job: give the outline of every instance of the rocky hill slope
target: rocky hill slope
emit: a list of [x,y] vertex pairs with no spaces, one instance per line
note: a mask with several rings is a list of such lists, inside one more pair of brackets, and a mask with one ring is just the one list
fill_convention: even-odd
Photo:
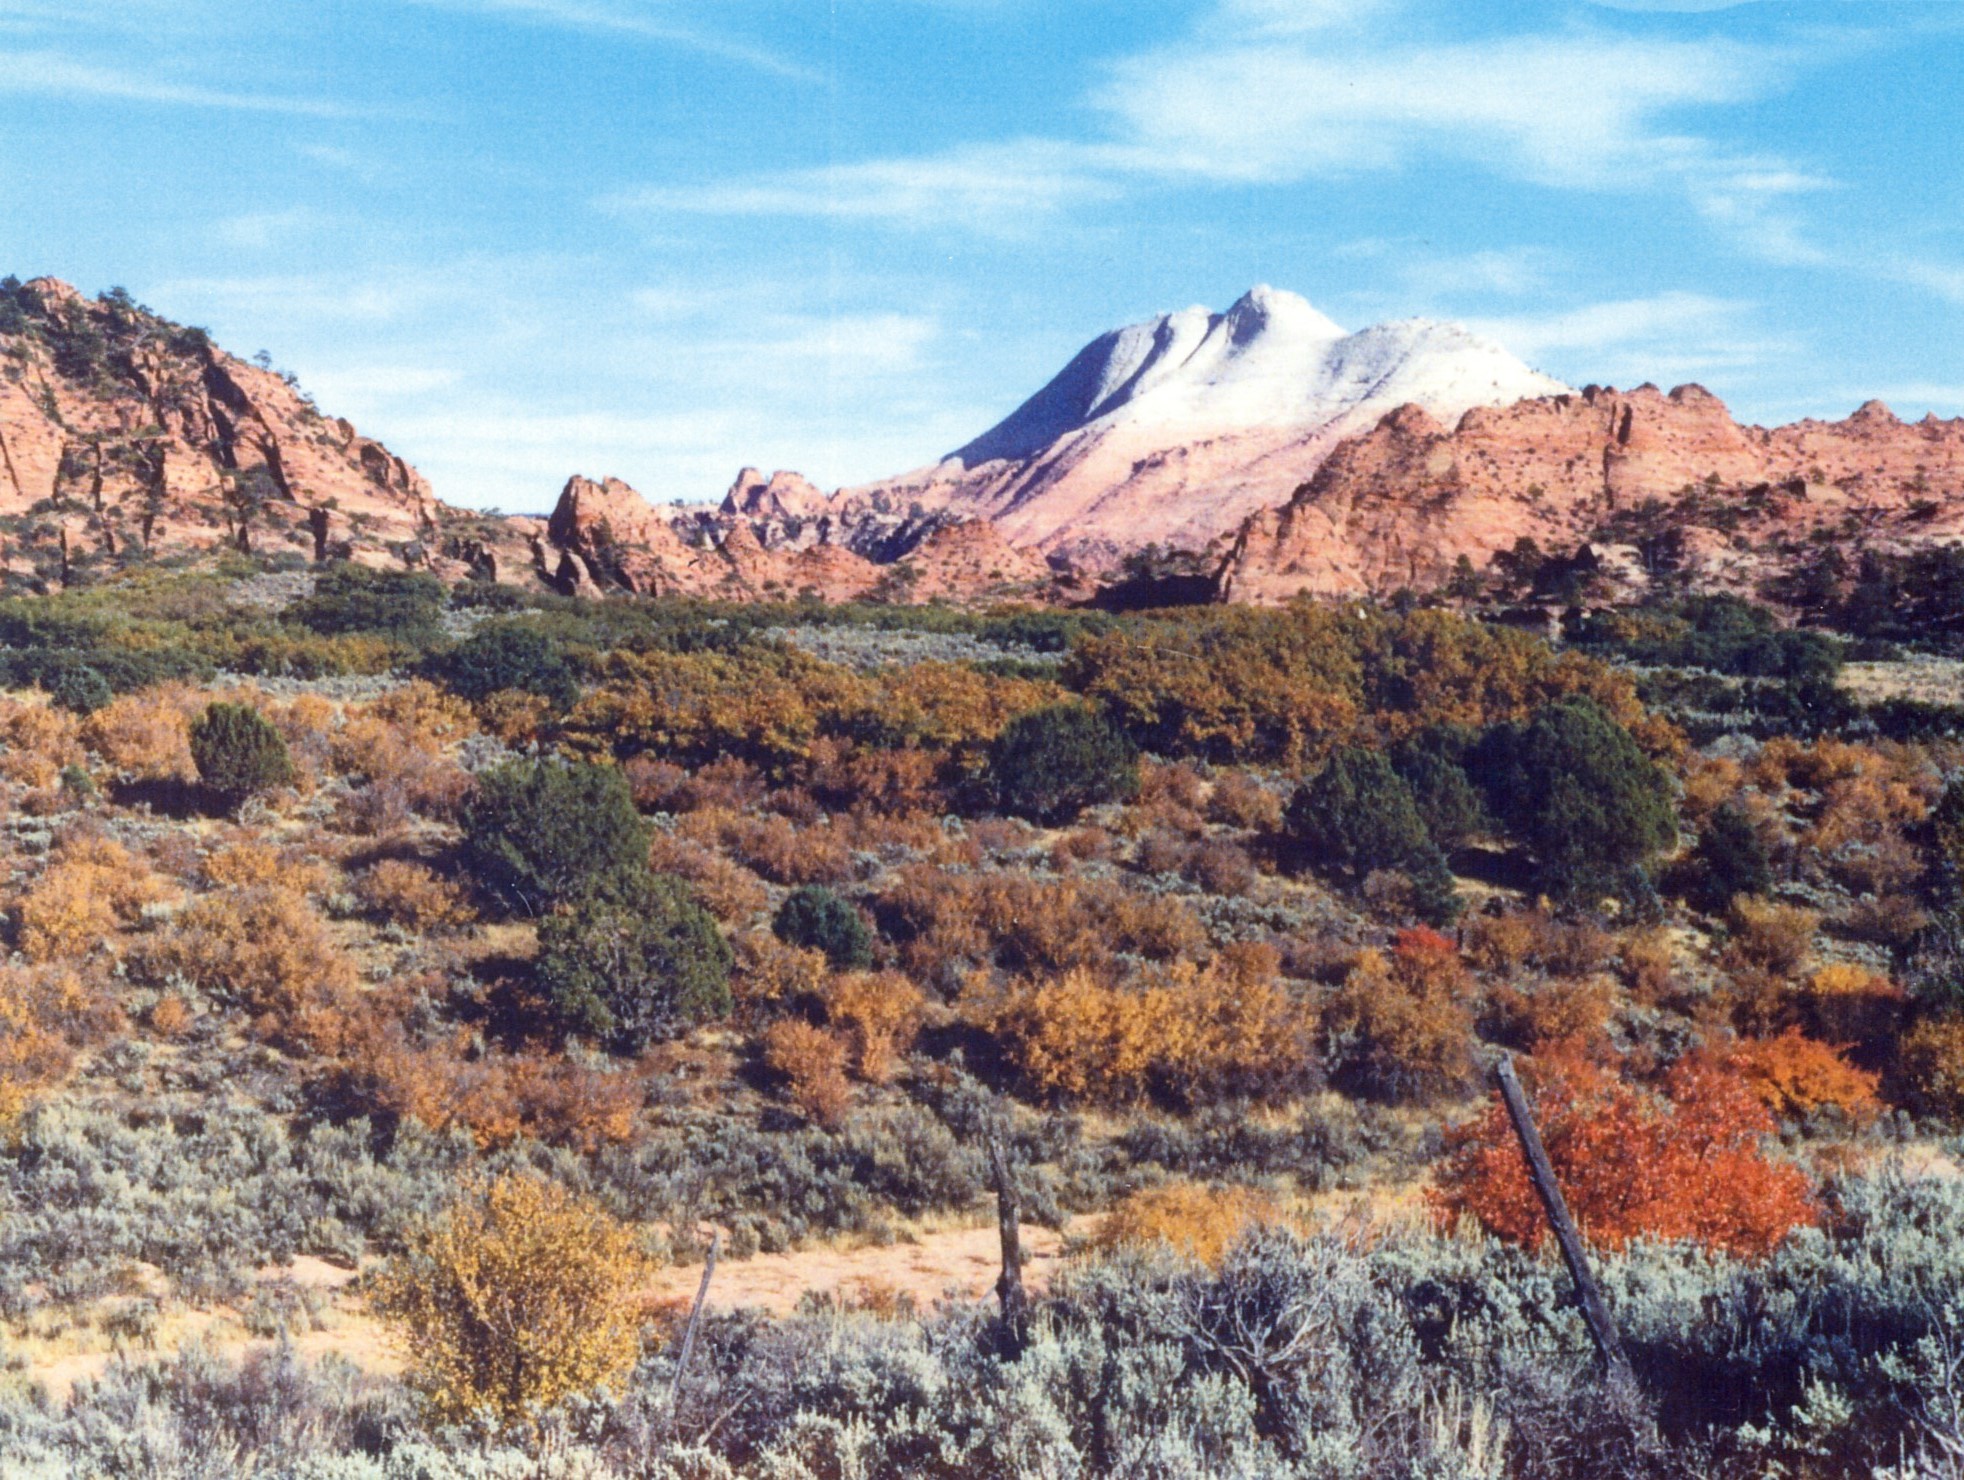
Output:
[[1720,400],[1695,384],[1663,393],[1648,384],[1628,393],[1598,387],[1467,412],[1450,425],[1417,406],[1404,406],[1334,452],[1284,506],[1250,517],[1219,572],[1219,593],[1229,601],[1276,603],[1301,592],[1324,595],[1434,588],[1449,581],[1462,557],[1476,572],[1524,538],[1553,553],[1593,540],[1638,581],[1661,549],[1700,588],[1749,590],[1825,541],[1892,549],[1964,536],[1964,419],[1906,424],[1873,400],[1839,423],[1806,420],[1771,430],[1738,424]]
[[827,517],[862,530],[936,514],[991,520],[1012,544],[1094,569],[1108,569],[1147,544],[1199,549],[1237,529],[1249,515],[1284,502],[1345,436],[1368,430],[1385,412],[1409,402],[1449,419],[1468,409],[1562,391],[1566,388],[1457,326],[1414,320],[1347,333],[1296,294],[1261,286],[1220,314],[1197,307],[1112,331],[1087,345],[1059,375],[1003,422],[932,467],[839,494],[820,507],[800,492],[793,505],[805,521]]

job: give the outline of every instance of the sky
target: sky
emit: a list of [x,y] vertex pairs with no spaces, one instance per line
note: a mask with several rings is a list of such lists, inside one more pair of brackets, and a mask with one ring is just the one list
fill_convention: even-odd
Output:
[[1347,328],[1413,315],[1463,321],[1571,385],[1701,382],[1755,422],[1842,415],[1873,395],[1908,417],[1964,410],[1964,0],[1566,4],[1329,0],[306,0],[0,0],[0,272],[60,276],[93,293],[115,285],[243,355],[264,349],[317,399],[425,470],[446,502],[518,512],[545,509],[569,474],[620,475],[654,498],[718,498],[741,465],[795,469],[830,487],[932,462],[1002,418],[1102,330],[1198,302],[1221,310],[1258,281],[1299,292]]

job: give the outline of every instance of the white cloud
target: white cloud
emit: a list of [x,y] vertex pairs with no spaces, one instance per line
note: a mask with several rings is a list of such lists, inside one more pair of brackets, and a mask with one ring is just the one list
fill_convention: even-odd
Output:
[[625,0],[602,4],[602,0],[404,0],[411,5],[496,16],[569,30],[680,47],[790,80],[822,82],[820,73],[773,53],[675,20],[673,6],[651,5]]
[[1106,171],[1115,161],[1115,151],[1045,140],[1031,139],[969,146],[935,155],[861,161],[719,184],[645,188],[616,195],[606,204],[629,211],[750,216],[797,216],[878,222],[902,226],[956,228],[1005,235],[1019,235],[1069,203],[1115,195],[1119,187]]
[[1467,326],[1499,342],[1518,355],[1576,384],[1586,381],[1626,384],[1647,380],[1667,384],[1790,361],[1802,355],[1804,347],[1787,337],[1766,334],[1753,327],[1753,303],[1684,291],[1669,291],[1649,296],[1602,301],[1553,312],[1470,319]]
[[323,100],[231,91],[104,67],[49,51],[0,52],[0,93],[70,97],[89,97],[232,111],[288,114],[321,118],[350,117],[355,111],[339,104]]

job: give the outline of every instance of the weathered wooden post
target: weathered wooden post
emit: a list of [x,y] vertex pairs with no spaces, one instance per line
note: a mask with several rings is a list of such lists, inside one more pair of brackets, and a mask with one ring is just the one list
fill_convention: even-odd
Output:
[[1023,1285],[1019,1203],[1003,1147],[999,1127],[991,1122],[986,1133],[986,1143],[997,1201],[1002,1266],[997,1285],[1005,1343],[1012,1355],[1022,1352],[1027,1340],[1028,1320],[1028,1298]]
[[720,1249],[721,1231],[717,1230],[705,1257],[705,1265],[677,1357],[677,1364],[671,1391],[670,1410],[673,1414],[705,1310],[708,1292]]
[[1509,1055],[1501,1055],[1494,1072],[1508,1114],[1523,1150],[1531,1181],[1550,1222],[1575,1288],[1577,1301],[1607,1375],[1626,1380],[1633,1376],[1616,1327],[1589,1268],[1580,1235],[1569,1213]]

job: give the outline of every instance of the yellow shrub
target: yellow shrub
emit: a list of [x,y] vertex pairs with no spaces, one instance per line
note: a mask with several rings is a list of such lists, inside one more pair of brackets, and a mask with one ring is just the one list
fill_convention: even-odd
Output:
[[737,961],[732,986],[736,1000],[746,1005],[774,1005],[794,1002],[803,996],[822,1001],[830,969],[823,951],[792,946],[767,931],[753,931],[739,938],[736,949]]
[[1850,1065],[1837,1049],[1789,1029],[1776,1036],[1739,1043],[1725,1059],[1725,1065],[1740,1075],[1755,1096],[1778,1116],[1795,1119],[1822,1108],[1834,1108],[1858,1123],[1871,1119],[1881,1110],[1877,1097],[1878,1077]]
[[215,852],[204,861],[202,872],[209,883],[223,888],[244,889],[271,887],[284,888],[296,893],[318,896],[326,893],[333,885],[333,879],[328,870],[317,861],[298,854],[283,852],[259,840],[249,838],[234,843]]
[[1210,1187],[1188,1183],[1172,1183],[1131,1193],[1105,1217],[1093,1238],[1094,1245],[1103,1249],[1162,1246],[1207,1267],[1218,1267],[1226,1253],[1254,1229],[1284,1222],[1283,1213],[1273,1199],[1258,1191],[1237,1187]]
[[1904,1076],[1918,1100],[1929,1110],[1955,1119],[1964,1117],[1964,1016],[1955,1015],[1928,1019],[1914,1027],[1900,1045]]
[[1325,1009],[1324,1026],[1333,1061],[1363,1090],[1395,1098],[1421,1098],[1460,1086],[1471,1074],[1474,1020],[1472,987],[1446,939],[1417,927],[1403,932],[1391,953],[1365,949]]
[[4,1132],[42,1089],[67,1069],[73,1055],[61,1029],[63,1022],[76,1016],[85,992],[78,978],[67,974],[51,976],[12,969],[0,969],[0,1132]]
[[625,1378],[638,1356],[641,1307],[635,1292],[648,1271],[631,1230],[600,1209],[541,1179],[516,1173],[468,1190],[439,1222],[418,1226],[378,1281],[374,1301],[405,1346],[413,1379],[440,1420],[460,1422],[487,1411],[504,1424],[521,1421],[570,1396],[613,1385]]
[[0,775],[37,790],[53,785],[64,766],[81,763],[85,758],[79,742],[80,724],[75,715],[46,704],[28,703],[11,699],[0,699]]
[[1731,916],[1732,937],[1724,956],[1729,970],[1754,969],[1779,978],[1791,977],[1805,963],[1821,920],[1818,913],[1801,907],[1743,895],[1733,901]]

